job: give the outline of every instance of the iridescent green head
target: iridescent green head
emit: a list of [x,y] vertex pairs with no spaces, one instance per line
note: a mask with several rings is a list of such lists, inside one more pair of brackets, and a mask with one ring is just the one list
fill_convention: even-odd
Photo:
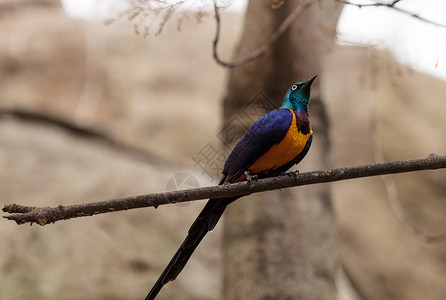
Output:
[[308,115],[308,107],[310,99],[310,89],[313,82],[316,79],[317,75],[316,75],[306,81],[294,83],[287,91],[282,104],[281,108],[291,109],[299,111],[305,111]]

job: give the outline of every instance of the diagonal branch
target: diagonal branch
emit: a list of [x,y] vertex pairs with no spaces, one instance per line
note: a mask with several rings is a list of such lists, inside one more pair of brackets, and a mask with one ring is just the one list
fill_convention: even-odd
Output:
[[156,207],[167,204],[212,198],[222,198],[249,194],[272,190],[312,184],[332,182],[357,178],[416,171],[446,168],[446,155],[432,154],[425,158],[368,165],[332,169],[300,173],[290,173],[280,176],[263,179],[248,183],[244,182],[169,192],[143,195],[91,203],[74,205],[41,208],[37,207],[23,206],[15,204],[5,205],[3,211],[10,214],[3,217],[14,221],[18,224],[36,223],[42,226],[56,221],[117,211],[146,207]]
[[270,49],[272,44],[276,42],[295,20],[311,6],[314,4],[314,0],[310,0],[304,4],[298,4],[296,7],[281,24],[278,28],[269,38],[263,45],[258,48],[247,55],[236,60],[227,62],[222,60],[219,56],[217,52],[217,46],[219,41],[220,29],[220,19],[219,8],[217,5],[216,1],[214,1],[214,7],[216,23],[216,30],[215,37],[213,43],[213,57],[217,63],[224,67],[235,67],[252,61],[260,57],[266,53]]

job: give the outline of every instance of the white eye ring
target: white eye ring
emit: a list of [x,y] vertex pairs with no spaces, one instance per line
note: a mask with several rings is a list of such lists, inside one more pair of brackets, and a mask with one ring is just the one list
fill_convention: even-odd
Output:
[[297,85],[293,85],[291,88],[293,92],[294,91],[297,89]]

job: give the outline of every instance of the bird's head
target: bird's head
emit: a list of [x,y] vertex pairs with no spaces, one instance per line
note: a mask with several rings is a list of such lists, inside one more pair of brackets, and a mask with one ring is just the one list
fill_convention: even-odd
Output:
[[294,83],[288,90],[285,95],[281,108],[291,109],[299,111],[305,111],[308,115],[308,106],[310,98],[310,89],[313,82],[316,79],[317,75],[315,75],[307,81]]

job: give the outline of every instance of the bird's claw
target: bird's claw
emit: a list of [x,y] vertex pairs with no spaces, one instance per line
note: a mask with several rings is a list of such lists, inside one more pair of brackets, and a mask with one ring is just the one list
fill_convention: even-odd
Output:
[[299,170],[295,170],[297,171],[292,171],[288,173],[289,176],[295,178],[293,179],[297,179],[298,178],[300,173]]
[[244,174],[245,176],[249,187],[251,187],[255,184],[253,183],[258,180],[258,176],[256,175],[252,175],[247,171],[245,171]]

